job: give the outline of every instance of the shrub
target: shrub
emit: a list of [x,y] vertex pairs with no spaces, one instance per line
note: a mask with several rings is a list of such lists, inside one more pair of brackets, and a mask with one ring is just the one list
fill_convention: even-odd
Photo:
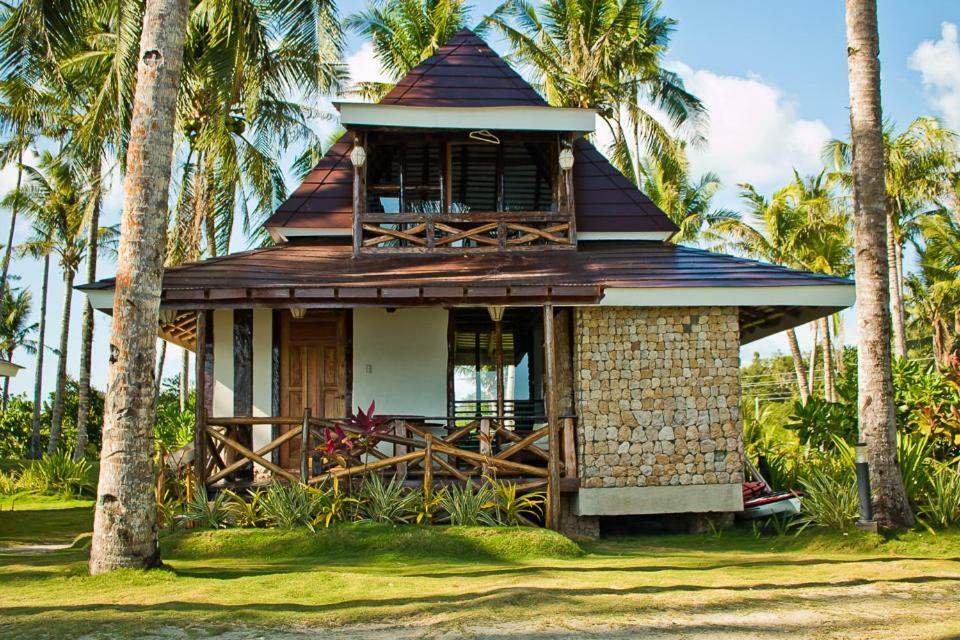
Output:
[[12,472],[0,472],[0,495],[8,495],[20,491],[18,484],[18,476],[16,472],[10,471]]
[[428,492],[421,489],[411,492],[410,496],[411,500],[409,506],[409,516],[411,521],[417,524],[429,524],[435,521],[439,516],[442,511],[442,506],[447,491],[445,486]]
[[478,525],[495,526],[497,521],[491,509],[496,505],[494,493],[488,485],[484,484],[477,488],[467,485],[463,487],[453,485],[448,488],[441,500],[441,506],[448,516],[451,525],[474,526]]
[[176,391],[166,390],[158,397],[157,408],[157,419],[155,427],[156,444],[168,450],[175,450],[192,442],[195,423],[195,395],[191,392],[186,411],[180,412],[179,395]]
[[533,525],[533,521],[542,515],[546,496],[545,492],[531,492],[519,495],[516,483],[511,482],[490,480],[489,485],[493,495],[493,513],[498,524],[515,525]]
[[954,465],[932,461],[927,464],[931,470],[926,490],[919,506],[918,515],[921,521],[929,527],[944,528],[960,526],[960,465]]
[[410,518],[411,507],[414,503],[415,495],[411,492],[407,492],[400,481],[392,477],[389,482],[385,482],[379,475],[371,475],[364,479],[360,489],[359,507],[359,521],[364,522],[372,522],[388,524],[399,524],[407,522]]
[[859,501],[852,455],[846,451],[842,450],[831,454],[823,454],[811,460],[809,466],[801,472],[799,478],[804,494],[802,501],[802,509],[797,521],[801,529],[811,525],[839,530],[849,529],[859,517]]
[[267,522],[262,503],[263,491],[258,489],[244,497],[230,490],[223,492],[228,496],[226,508],[230,514],[232,522],[235,526],[246,528],[254,528],[262,526]]
[[224,528],[231,524],[231,512],[226,508],[229,497],[226,492],[219,492],[214,500],[210,500],[205,486],[200,485],[194,489],[191,499],[186,502],[184,510],[184,516],[187,520],[195,522],[199,526],[205,528]]
[[358,499],[348,496],[340,490],[338,481],[334,478],[331,490],[325,490],[321,487],[317,489],[318,510],[311,523],[311,529],[318,526],[329,527],[333,524],[350,521],[356,514],[359,504]]
[[22,459],[28,455],[32,429],[32,423],[33,403],[27,400],[22,396],[11,396],[8,400],[7,410],[0,412],[0,458],[13,458]]
[[321,510],[325,497],[322,492],[298,483],[284,485],[278,482],[273,482],[266,490],[260,499],[264,516],[266,522],[280,528],[294,528],[302,526],[313,528],[315,519]]
[[20,490],[75,497],[95,494],[95,484],[90,463],[85,459],[74,461],[71,454],[62,450],[34,461],[20,473],[18,483]]

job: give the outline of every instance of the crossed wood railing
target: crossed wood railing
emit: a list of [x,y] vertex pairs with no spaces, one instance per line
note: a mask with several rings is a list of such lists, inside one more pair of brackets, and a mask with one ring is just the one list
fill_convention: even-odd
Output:
[[[562,418],[555,442],[550,442],[550,425],[525,431],[516,430],[511,418],[483,417],[456,426],[453,418],[426,419],[392,418],[389,429],[374,436],[375,446],[351,456],[340,456],[336,462],[323,465],[312,444],[324,441],[323,428],[337,426],[349,433],[361,433],[343,421],[315,418],[307,411],[302,418],[283,417],[223,418],[203,417],[197,431],[195,460],[198,479],[208,486],[225,486],[237,483],[238,472],[252,470],[254,463],[284,481],[315,485],[334,478],[343,479],[374,473],[389,475],[429,490],[438,482],[478,486],[485,477],[511,478],[520,491],[547,490],[547,524],[556,528],[559,514],[559,493],[577,488],[575,421],[572,417]],[[288,430],[255,450],[239,441],[242,432],[253,427],[260,425],[287,426]],[[272,454],[291,441],[299,443],[299,469],[283,468]]]
[[489,213],[434,214],[389,214],[371,213],[361,214],[360,224],[362,235],[358,245],[361,251],[378,249],[426,251],[463,250],[467,247],[475,249],[500,250],[539,245],[558,247],[571,247],[575,244],[573,230],[569,214],[554,212],[497,212]]

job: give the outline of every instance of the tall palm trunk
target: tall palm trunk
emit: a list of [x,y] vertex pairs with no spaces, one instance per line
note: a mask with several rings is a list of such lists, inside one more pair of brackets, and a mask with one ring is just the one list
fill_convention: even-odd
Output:
[[797,337],[794,329],[788,329],[786,333],[797,379],[797,384],[802,404],[806,404],[809,396],[808,391],[808,385],[806,373],[804,369],[804,364]]
[[811,335],[811,352],[809,364],[808,385],[808,395],[813,396],[815,385],[818,342],[818,336],[819,324],[815,322],[810,325]]
[[893,216],[888,206],[886,222],[887,277],[890,296],[890,314],[892,319],[893,339],[893,352],[896,357],[903,358],[906,354],[905,318],[903,310],[903,300],[901,284],[897,266],[897,243]]
[[[6,411],[8,403],[9,393],[9,387],[10,377],[5,375],[4,379],[2,395],[2,403],[0,403],[0,410]],[[13,357],[14,349],[10,349],[6,355],[9,362],[13,362]]]
[[160,350],[157,361],[155,380],[155,394],[158,398],[162,389],[162,378],[165,362],[168,344],[166,340],[160,340]]
[[840,376],[846,376],[845,351],[845,332],[844,321],[842,312],[838,312],[834,317],[836,318],[836,330],[835,334],[837,338],[837,343],[835,346],[837,366],[837,371]]
[[[93,335],[94,331],[94,310],[88,298],[84,307],[82,325],[80,370],[79,378],[77,428],[76,444],[73,456],[76,461],[84,456],[88,438],[88,429],[87,425],[90,401],[90,385]],[[100,163],[98,154],[92,174],[97,182],[97,193],[87,230],[86,255],[86,275],[87,283],[95,283],[97,266],[100,202],[102,191],[100,183]]]
[[889,309],[890,293],[886,248],[887,207],[880,88],[879,42],[876,0],[846,0],[846,19],[851,128],[854,208],[856,299],[858,322],[859,426],[861,439],[866,443],[873,491],[874,513],[879,525],[889,527],[911,527],[915,524],[896,459],[896,423],[891,369]]
[[147,0],[145,8],[129,142],[117,268],[114,314],[99,481],[89,568],[94,575],[125,567],[147,568],[159,566],[153,465],[155,408],[154,397],[154,365],[165,247],[164,242],[177,99],[180,81],[189,0]]
[[182,350],[181,369],[179,383],[179,407],[181,412],[185,412],[187,408],[189,396],[189,388],[188,384],[189,380],[190,364],[190,351],[184,347]]
[[59,349],[54,402],[51,414],[51,431],[47,449],[47,454],[53,454],[58,448],[62,429],[64,400],[66,389],[69,330],[72,308],[73,287],[75,276],[75,269],[67,267],[64,276],[65,291],[61,319]]
[[835,402],[836,400],[833,369],[833,348],[831,342],[830,334],[829,319],[825,317],[818,320],[821,326],[822,338],[823,341],[822,348],[824,364],[824,397],[827,402]]
[[30,448],[30,457],[34,459],[40,457],[40,438],[42,394],[42,380],[45,346],[46,321],[50,264],[50,255],[46,254],[44,258],[44,265],[40,304],[40,318],[37,342],[37,354],[35,363],[36,367],[34,385],[33,409]]
[[11,209],[11,218],[7,244],[4,249],[0,278],[0,298],[1,300],[7,287],[12,251],[14,244],[15,229],[19,208],[19,198],[22,181],[22,176],[23,172],[22,168],[23,150],[19,151],[17,165],[17,172],[14,203]]

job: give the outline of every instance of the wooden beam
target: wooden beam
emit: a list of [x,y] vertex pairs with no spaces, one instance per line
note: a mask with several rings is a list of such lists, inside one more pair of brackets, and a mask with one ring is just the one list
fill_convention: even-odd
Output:
[[196,313],[197,339],[197,345],[195,363],[195,416],[194,439],[194,470],[197,486],[206,486],[206,477],[207,455],[205,444],[206,434],[205,436],[206,426],[205,376],[206,336],[207,324],[206,320],[207,312],[200,311]]
[[309,460],[308,456],[310,429],[310,423],[311,411],[308,406],[304,411],[301,429],[300,464],[300,482],[307,483],[309,479]]
[[[262,456],[297,436],[299,433],[295,430],[289,430],[263,447],[254,452]],[[208,479],[208,483],[212,484],[225,477],[234,471],[246,464],[250,464],[251,460],[241,459],[222,469]]]
[[563,470],[565,478],[578,478],[576,447],[576,427],[574,419],[566,416],[563,420]]
[[371,471],[418,459],[425,456],[424,451],[417,451],[400,456],[388,458],[374,462],[361,465],[335,469],[323,474],[318,475],[309,479],[308,484],[316,484],[330,478],[338,478]]
[[549,456],[547,474],[548,478],[547,493],[547,526],[554,530],[559,530],[560,499],[560,463],[559,459],[560,445],[556,391],[555,393],[556,365],[554,319],[553,304],[546,304],[543,308],[544,346],[544,380],[545,398],[548,426],[548,450]]
[[[549,427],[544,427],[531,433],[518,441],[508,448],[501,451],[495,457],[499,459],[507,459],[525,450],[529,450],[529,446],[546,435],[548,435]],[[536,451],[541,453],[549,460],[549,454],[542,451],[539,447],[535,447]]]
[[298,479],[287,471],[267,460],[262,456],[242,445],[222,435],[214,429],[208,427],[207,432],[212,437],[230,447],[245,457],[255,462],[292,482],[296,482]]

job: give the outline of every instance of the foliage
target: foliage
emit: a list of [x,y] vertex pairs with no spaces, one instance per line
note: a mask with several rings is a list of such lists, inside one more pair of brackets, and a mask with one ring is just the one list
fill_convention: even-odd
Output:
[[304,526],[312,528],[323,503],[324,493],[299,483],[283,484],[279,482],[274,482],[264,491],[259,500],[261,505],[264,519],[267,523],[280,528],[294,528]]
[[841,448],[831,453],[817,455],[810,460],[798,477],[803,490],[802,509],[797,521],[801,528],[812,526],[823,527],[841,531],[850,529],[858,517],[859,511],[859,500],[857,491],[852,452]]
[[408,522],[413,507],[414,493],[405,491],[402,483],[394,477],[385,482],[379,475],[373,474],[364,479],[360,488],[359,507],[359,522],[374,522],[388,524],[400,524]]
[[33,403],[18,395],[10,397],[5,411],[0,411],[0,457],[7,458],[23,458],[27,457],[32,430]]
[[71,455],[65,451],[58,451],[19,468],[0,475],[0,494],[11,494],[19,492],[78,498],[95,494],[95,470],[85,458],[74,462]]
[[934,438],[953,450],[960,448],[960,357],[955,355],[948,358],[947,367],[942,371],[937,371],[933,365],[925,365],[915,361],[896,361],[893,367],[899,423]]
[[197,526],[215,529],[227,527],[231,522],[231,513],[228,507],[229,496],[225,491],[218,492],[214,499],[210,500],[205,486],[201,485],[194,488],[193,494],[190,499],[185,503],[183,516],[186,520],[194,522]]
[[858,434],[857,404],[850,402],[833,403],[817,397],[810,397],[805,405],[798,401],[794,403],[793,410],[785,427],[796,432],[799,439],[803,444],[818,449],[825,449],[834,446],[837,438],[849,444],[856,443]]
[[389,419],[375,415],[375,402],[372,402],[365,413],[359,406],[355,415],[352,411],[346,418],[333,426],[324,428],[324,442],[318,448],[323,457],[326,464],[335,464],[346,465],[346,458],[361,455],[376,446],[379,435],[389,429]]
[[478,487],[451,485],[441,499],[442,508],[446,511],[450,524],[464,526],[475,526],[479,525],[494,526],[498,523],[494,509],[496,505],[496,497],[489,485],[484,484]]
[[442,511],[443,501],[447,491],[446,486],[429,491],[421,490],[413,490],[410,495],[411,500],[408,506],[410,515],[414,524],[430,524],[436,521]]
[[195,392],[190,393],[186,410],[181,412],[178,392],[164,390],[158,397],[157,404],[157,420],[155,428],[156,444],[168,450],[173,450],[189,444],[192,440],[195,423]]
[[230,514],[232,524],[244,528],[262,527],[267,521],[262,502],[263,490],[257,489],[245,495],[241,495],[229,490],[224,492],[228,497],[227,509]]
[[494,516],[498,524],[517,525],[532,525],[534,520],[543,515],[543,510],[546,498],[546,493],[541,491],[519,494],[516,483],[505,481],[499,481],[487,478],[487,482],[493,494],[493,508]]
[[923,499],[919,502],[918,513],[919,519],[929,527],[943,528],[956,527],[960,526],[960,463],[949,464],[932,461],[929,464],[930,471]]

